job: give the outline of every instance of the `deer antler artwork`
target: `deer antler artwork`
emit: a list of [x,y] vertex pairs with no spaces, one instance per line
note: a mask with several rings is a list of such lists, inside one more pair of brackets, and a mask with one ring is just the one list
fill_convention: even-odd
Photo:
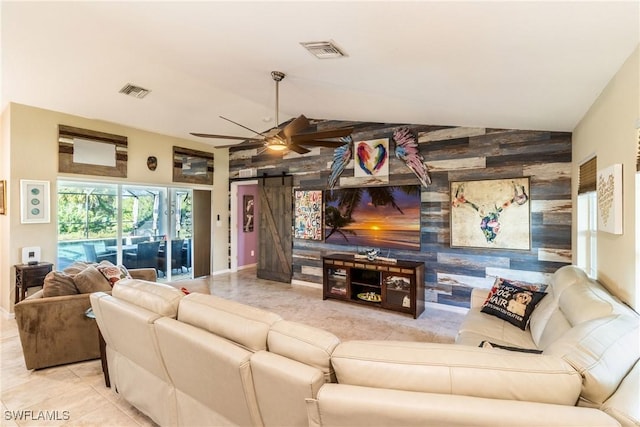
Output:
[[[472,209],[479,214],[481,219],[479,225],[480,230],[486,240],[486,244],[494,244],[501,231],[500,217],[505,210],[513,206],[518,207],[527,203],[529,199],[525,186],[512,180],[510,185],[513,189],[512,197],[502,202],[491,202],[494,206],[488,207],[486,202],[472,201],[465,196],[465,186],[470,183],[463,182],[452,188],[452,199],[451,203],[452,209],[467,207]],[[503,189],[502,194],[505,193],[503,184]]]

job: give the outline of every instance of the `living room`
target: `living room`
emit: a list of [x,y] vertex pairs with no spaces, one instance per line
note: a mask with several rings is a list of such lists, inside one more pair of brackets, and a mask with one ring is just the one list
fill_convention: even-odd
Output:
[[[559,124],[548,119],[568,108],[549,91],[547,104],[535,105],[541,114],[513,125],[486,119],[481,107],[476,109],[477,115],[453,120],[453,116],[419,113],[419,119],[393,104],[379,106],[377,115],[326,113],[327,109],[312,110],[285,100],[294,92],[318,84],[288,64],[274,64],[252,75],[246,85],[255,90],[264,86],[265,101],[254,118],[245,120],[240,112],[248,107],[242,102],[226,109],[223,105],[211,109],[179,135],[159,131],[161,121],[173,122],[170,111],[142,120],[139,127],[99,115],[89,107],[82,114],[54,108],[51,100],[36,104],[10,90],[12,73],[3,78],[3,92],[14,95],[4,99],[2,119],[2,170],[0,180],[6,181],[6,215],[0,215],[0,278],[0,304],[4,318],[12,317],[15,287],[14,265],[21,263],[21,248],[39,246],[44,260],[56,258],[58,233],[53,200],[51,222],[42,224],[22,224],[20,216],[20,180],[50,181],[53,197],[58,179],[67,178],[172,186],[172,147],[176,146],[214,153],[213,185],[192,187],[211,191],[211,272],[213,276],[230,273],[229,182],[239,182],[240,171],[250,169],[256,180],[263,176],[292,176],[294,188],[302,190],[326,190],[333,152],[324,148],[301,156],[290,153],[278,156],[250,150],[214,148],[225,144],[189,136],[188,131],[204,131],[235,135],[241,130],[216,118],[221,114],[262,130],[271,126],[256,116],[273,114],[273,86],[268,72],[280,68],[289,74],[281,83],[287,119],[303,112],[319,126],[354,126],[357,141],[389,137],[396,128],[408,125],[416,132],[432,184],[422,188],[421,250],[382,252],[398,259],[425,262],[427,301],[438,306],[465,312],[472,287],[488,288],[496,275],[531,281],[547,280],[560,266],[579,263],[581,234],[578,225],[578,192],[581,164],[597,155],[598,169],[622,164],[623,234],[597,232],[594,240],[596,277],[611,293],[638,312],[640,305],[640,203],[637,165],[640,106],[638,14],[618,26],[636,30],[632,41],[621,28],[614,41],[624,40],[624,47],[601,46],[597,52],[617,50],[616,62],[599,75],[598,89],[587,94],[572,93],[583,102],[572,112],[574,119]],[[451,182],[510,178],[530,177],[531,246],[523,250],[452,247],[450,240]],[[58,128],[60,124],[125,136],[129,139],[128,168],[126,179],[60,174],[58,167]],[[330,252],[355,251],[356,247],[294,239],[291,265],[294,282],[322,286],[322,257]],[[398,158],[392,158],[388,185],[402,185],[419,182]],[[616,3],[607,26],[638,5],[628,2]],[[392,93],[395,84],[392,78],[375,84]],[[311,91],[305,96],[323,104],[323,91]],[[368,102],[366,96],[348,103],[353,111]],[[153,171],[145,166],[150,155],[157,157],[158,167]],[[509,84],[508,69],[502,79],[512,92],[518,89]],[[12,16],[3,4],[3,23]],[[488,99],[486,108],[506,100]],[[132,78],[147,81],[143,73],[133,73]],[[556,32],[566,11],[559,10]],[[473,80],[468,88],[457,88],[456,93],[473,89]],[[328,104],[339,104],[325,92]],[[545,86],[527,89],[545,93]],[[566,73],[560,68],[554,69],[559,78]],[[520,77],[519,84],[527,85],[528,78]],[[358,90],[341,89],[355,96]],[[28,57],[19,59],[27,68]],[[575,57],[588,56],[586,50]],[[346,169],[343,178],[353,173]]]

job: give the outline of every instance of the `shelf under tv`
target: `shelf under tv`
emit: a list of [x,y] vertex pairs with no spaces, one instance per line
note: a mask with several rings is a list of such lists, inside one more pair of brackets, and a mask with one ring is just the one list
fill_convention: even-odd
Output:
[[[399,312],[410,314],[415,318],[419,317],[424,310],[424,263],[400,260],[395,263],[370,261],[361,259],[355,259],[353,255],[339,254],[333,254],[323,257],[323,299],[329,298],[378,307]],[[344,284],[344,292],[335,293],[336,280],[332,278],[333,274],[337,269],[344,269],[346,273]],[[408,289],[399,289],[398,286],[404,286]]]

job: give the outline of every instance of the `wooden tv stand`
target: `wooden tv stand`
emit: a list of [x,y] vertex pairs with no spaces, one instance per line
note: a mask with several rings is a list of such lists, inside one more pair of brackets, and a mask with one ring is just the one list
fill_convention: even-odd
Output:
[[355,259],[353,255],[337,254],[323,256],[323,299],[332,298],[367,305],[381,307],[385,309],[411,314],[415,318],[419,317],[424,310],[424,263],[408,261],[398,261],[394,263],[382,261],[369,261],[365,259]]

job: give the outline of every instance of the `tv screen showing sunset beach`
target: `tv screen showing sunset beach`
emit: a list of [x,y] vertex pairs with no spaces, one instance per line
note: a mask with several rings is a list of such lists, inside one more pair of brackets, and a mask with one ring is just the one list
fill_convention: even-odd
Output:
[[325,191],[325,242],[372,248],[384,248],[410,250],[420,250],[420,217],[421,189],[419,185],[408,185],[406,186],[388,186],[376,187],[348,188]]

